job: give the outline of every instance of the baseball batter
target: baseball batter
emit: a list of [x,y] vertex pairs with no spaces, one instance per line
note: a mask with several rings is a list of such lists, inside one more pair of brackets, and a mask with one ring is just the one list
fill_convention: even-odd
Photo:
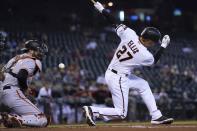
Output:
[[[161,111],[157,108],[155,100],[147,81],[143,79],[136,76],[132,73],[134,68],[142,66],[150,66],[157,62],[165,48],[167,47],[170,42],[170,39],[168,35],[165,35],[162,40],[162,43],[160,40],[161,35],[158,29],[152,27],[148,27],[143,30],[140,36],[137,35],[136,32],[125,25],[117,23],[115,20],[99,2],[94,2],[95,8],[106,17],[113,26],[115,26],[117,35],[120,37],[121,41],[105,74],[105,78],[109,89],[112,95],[113,105],[114,103],[114,108],[103,108],[91,106],[84,106],[83,108],[85,112],[87,123],[91,126],[96,126],[95,122],[93,118],[102,118],[106,120],[117,119],[124,119],[127,114],[128,103],[129,89],[131,88],[138,91],[146,105],[152,118],[151,121],[152,124],[170,124],[173,122],[173,118],[168,118],[162,115]],[[161,43],[161,46],[154,56],[146,48],[152,46],[156,43]]]
[[21,55],[18,55],[10,60],[5,66],[3,70],[5,75],[5,78],[2,83],[0,89],[0,99],[1,103],[2,103],[10,108],[14,114],[2,113],[1,112],[0,118],[3,123],[5,127],[20,127],[24,126],[37,127],[46,127],[49,122],[46,116],[42,113],[39,110],[31,101],[26,98],[24,94],[28,89],[28,80],[30,80],[36,73],[41,71],[42,67],[41,62],[42,58],[48,50],[46,45],[43,43],[39,41],[35,40],[30,40],[25,43],[25,51],[27,52]]

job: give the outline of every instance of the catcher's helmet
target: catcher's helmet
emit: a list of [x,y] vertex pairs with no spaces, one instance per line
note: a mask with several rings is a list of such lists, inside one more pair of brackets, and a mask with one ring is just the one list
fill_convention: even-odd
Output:
[[154,41],[156,43],[161,43],[160,39],[161,37],[161,33],[160,32],[157,28],[153,27],[147,27],[142,31],[141,36],[142,37],[146,39],[148,39]]
[[41,57],[41,58],[48,52],[48,48],[46,44],[40,41],[36,40],[29,40],[25,42],[25,48],[21,49],[25,52],[28,52],[30,50],[37,51],[39,53],[39,57]]

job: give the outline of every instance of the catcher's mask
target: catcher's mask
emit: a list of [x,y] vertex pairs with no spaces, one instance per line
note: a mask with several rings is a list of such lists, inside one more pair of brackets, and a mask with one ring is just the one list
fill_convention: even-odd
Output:
[[27,52],[31,50],[35,51],[34,52],[34,57],[39,58],[37,59],[42,59],[46,54],[48,52],[48,48],[46,44],[43,42],[36,40],[29,40],[25,42],[25,48],[22,49],[23,52]]

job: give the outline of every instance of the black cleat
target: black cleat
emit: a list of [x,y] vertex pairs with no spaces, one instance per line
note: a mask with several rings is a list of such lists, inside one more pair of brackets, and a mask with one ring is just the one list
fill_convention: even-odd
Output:
[[84,106],[83,108],[85,115],[87,124],[90,126],[96,126],[96,125],[93,119],[93,114],[91,108],[88,106]]
[[161,117],[155,120],[151,120],[151,124],[155,125],[164,124],[169,124],[173,123],[174,119],[172,118],[168,118],[164,116],[161,116]]

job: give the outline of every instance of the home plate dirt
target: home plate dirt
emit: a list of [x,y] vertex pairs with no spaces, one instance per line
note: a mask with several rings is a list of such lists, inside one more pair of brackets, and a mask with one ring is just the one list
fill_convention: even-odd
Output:
[[156,126],[148,125],[120,125],[122,124],[116,125],[107,125],[103,124],[95,127],[91,127],[84,125],[62,125],[52,126],[45,128],[18,128],[10,129],[2,127],[0,127],[0,131],[197,131],[197,126],[196,124],[190,125],[169,125]]

